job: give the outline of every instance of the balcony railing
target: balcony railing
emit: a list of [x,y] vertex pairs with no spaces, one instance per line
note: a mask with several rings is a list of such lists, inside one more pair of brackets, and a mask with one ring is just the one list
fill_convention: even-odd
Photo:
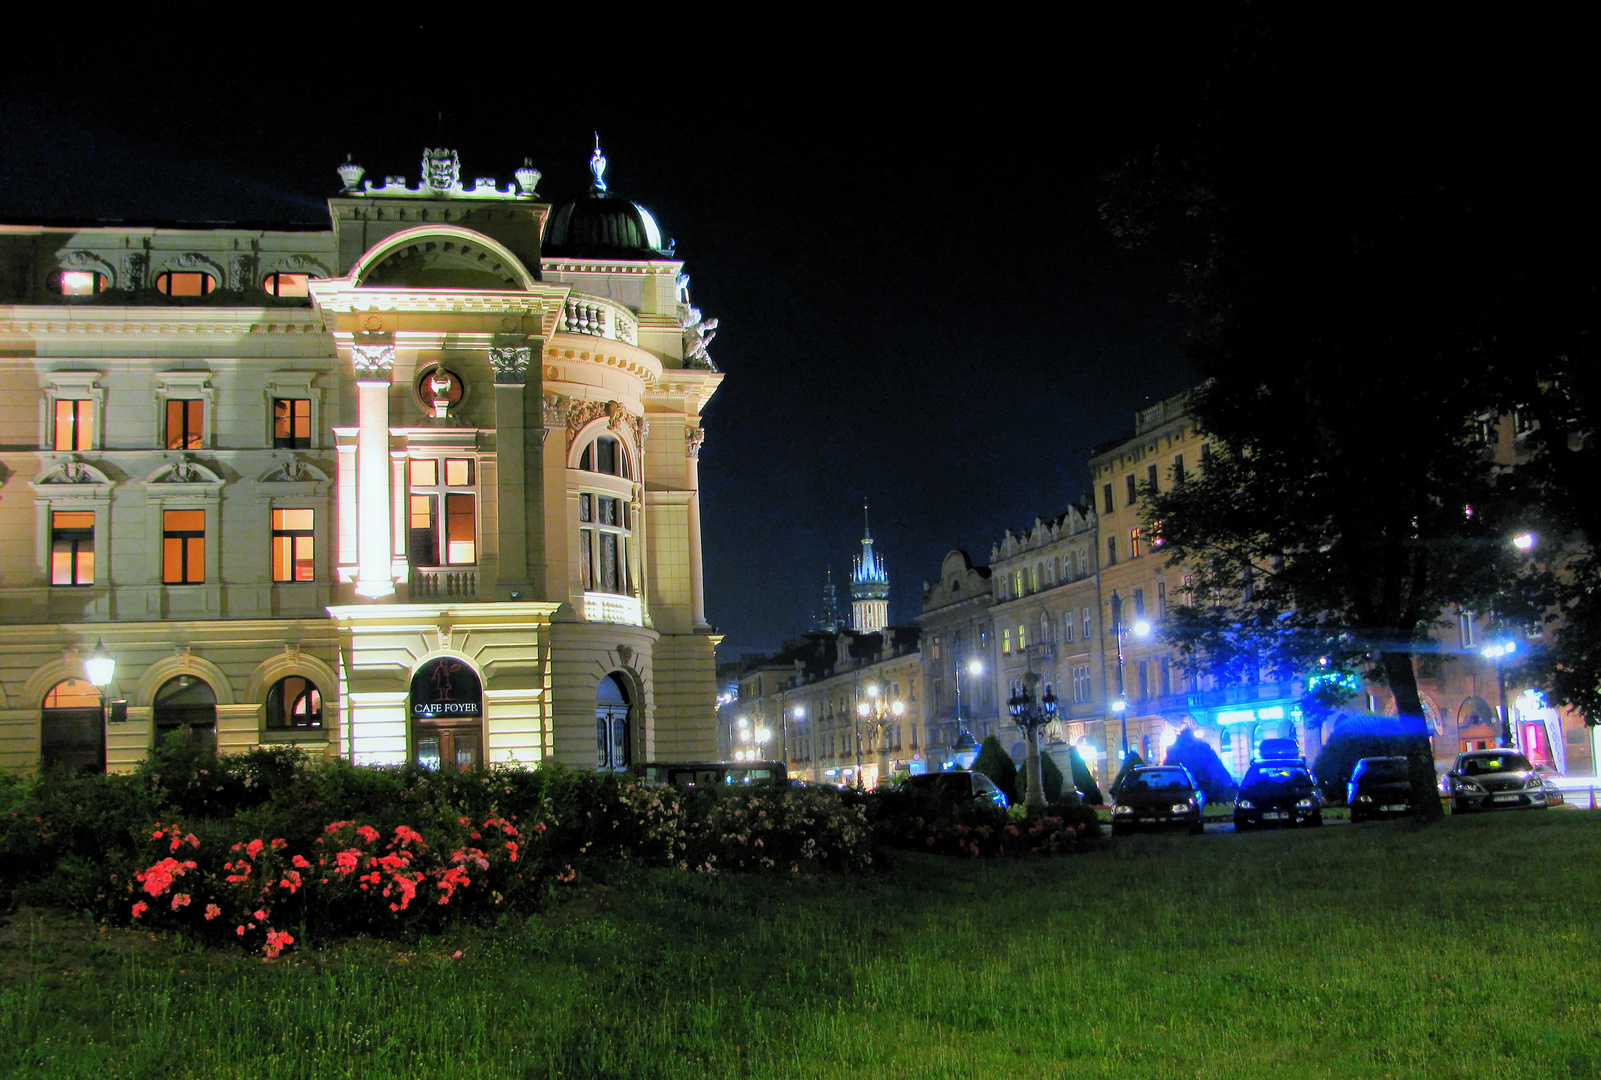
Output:
[[477,591],[477,571],[426,570],[413,568],[408,582],[411,599],[445,596],[475,596]]
[[566,300],[561,331],[620,341],[630,345],[637,345],[637,321],[634,316],[617,305],[595,298],[574,296]]

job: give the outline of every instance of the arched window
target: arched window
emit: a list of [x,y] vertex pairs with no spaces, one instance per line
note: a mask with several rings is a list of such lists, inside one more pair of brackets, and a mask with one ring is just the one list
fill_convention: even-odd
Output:
[[303,676],[291,676],[280,680],[269,690],[266,701],[266,727],[270,730],[320,730],[322,726],[322,697],[317,686]]
[[619,440],[610,436],[602,435],[592,441],[582,452],[578,468],[586,471],[597,472],[627,478],[631,476],[626,452]]
[[44,698],[41,713],[41,769],[61,767],[75,773],[103,773],[105,769],[104,719],[100,692],[85,680],[69,679],[54,685]]
[[181,675],[168,680],[156,692],[153,703],[155,733],[158,744],[175,732],[182,732],[206,753],[215,753],[217,748],[216,727],[216,696],[209,684],[197,676]]
[[185,272],[173,271],[160,274],[156,279],[156,287],[159,292],[174,297],[196,297],[208,295],[215,289],[215,280],[211,275],[201,272]]
[[481,679],[469,663],[446,655],[427,661],[418,667],[411,680],[410,707],[415,762],[425,768],[453,772],[467,771],[482,764],[483,728],[483,695]]
[[620,680],[614,674],[601,678],[597,688],[595,704],[597,739],[597,767],[602,770],[622,771],[631,763],[630,742],[629,701]]

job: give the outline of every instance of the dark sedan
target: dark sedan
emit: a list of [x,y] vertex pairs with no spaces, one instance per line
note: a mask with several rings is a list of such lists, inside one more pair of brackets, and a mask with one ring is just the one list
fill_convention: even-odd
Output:
[[1187,769],[1181,766],[1152,766],[1132,769],[1122,778],[1113,796],[1112,818],[1114,835],[1127,834],[1137,829],[1185,827],[1192,835],[1203,832],[1204,795]]
[[1407,815],[1413,812],[1413,799],[1408,760],[1404,756],[1362,758],[1357,762],[1347,788],[1347,802],[1350,809],[1350,820],[1354,823],[1374,818]]
[[1237,832],[1259,827],[1292,826],[1297,825],[1322,826],[1322,799],[1312,775],[1304,766],[1283,761],[1264,761],[1252,765],[1240,785],[1235,802],[1234,821]]

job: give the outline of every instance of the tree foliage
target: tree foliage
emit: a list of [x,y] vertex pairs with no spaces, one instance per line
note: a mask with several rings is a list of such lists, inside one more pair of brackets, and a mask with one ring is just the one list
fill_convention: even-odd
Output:
[[1186,728],[1179,733],[1164,759],[1164,764],[1185,766],[1194,778],[1210,803],[1231,801],[1237,789],[1237,784],[1215,751],[1191,729]]
[[[1043,791],[1048,805],[1060,801],[1063,792],[1065,779],[1059,767],[1049,754],[1042,751],[1040,757]],[[1026,770],[1019,770],[1017,774],[1018,799],[1026,799],[1028,785]]]
[[1014,804],[1019,801],[1018,769],[1011,758],[1002,747],[997,737],[991,733],[984,740],[972,770],[984,774],[1006,795],[1008,802]]

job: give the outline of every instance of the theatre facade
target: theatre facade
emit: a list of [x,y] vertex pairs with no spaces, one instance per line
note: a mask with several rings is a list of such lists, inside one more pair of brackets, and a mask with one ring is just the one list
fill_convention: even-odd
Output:
[[463,182],[454,150],[425,150],[421,181],[372,181],[347,161],[326,229],[0,223],[0,364],[13,390],[0,404],[0,767],[128,771],[173,732],[228,753],[283,742],[364,764],[415,762],[441,770],[552,758],[578,768],[623,768],[633,760],[715,754],[715,643],[703,606],[697,461],[701,412],[722,381],[705,350],[713,327],[690,304],[687,276],[648,211],[609,191],[598,146],[587,192],[553,207],[538,191],[539,173],[526,163],[513,183]]

